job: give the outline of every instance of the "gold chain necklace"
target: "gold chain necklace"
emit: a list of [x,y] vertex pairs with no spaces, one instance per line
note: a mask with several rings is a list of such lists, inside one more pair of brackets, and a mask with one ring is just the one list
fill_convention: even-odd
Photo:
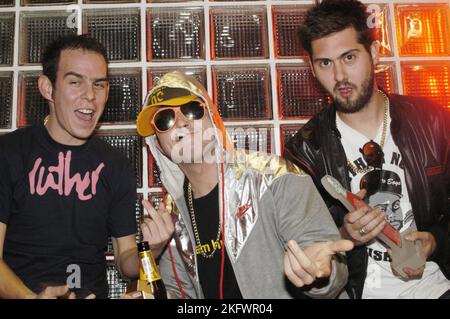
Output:
[[[380,146],[382,150],[384,147],[385,138],[387,129],[387,123],[389,104],[389,100],[388,98],[383,91],[379,90],[377,91],[382,94],[384,97],[385,102],[384,105],[384,114],[381,140],[380,141]],[[355,174],[364,174],[374,170],[374,167],[370,166],[366,168],[358,168],[352,163],[347,159],[347,166],[349,170]]]
[[201,247],[200,248],[201,253],[204,258],[212,258],[216,251],[218,246],[219,246],[219,241],[221,233],[221,223],[219,219],[219,223],[216,241],[217,244],[214,247],[213,251],[209,254],[207,254],[203,251],[200,239],[196,222],[195,218],[195,214],[193,204],[193,197],[191,184],[189,181],[188,186],[188,201],[189,211],[192,223],[195,239],[197,247]]

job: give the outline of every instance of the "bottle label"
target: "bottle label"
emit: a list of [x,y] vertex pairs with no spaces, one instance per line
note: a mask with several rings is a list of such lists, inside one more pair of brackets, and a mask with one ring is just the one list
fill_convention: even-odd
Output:
[[149,282],[152,282],[161,279],[156,269],[156,266],[148,256],[143,256],[142,255],[141,260],[140,278]]

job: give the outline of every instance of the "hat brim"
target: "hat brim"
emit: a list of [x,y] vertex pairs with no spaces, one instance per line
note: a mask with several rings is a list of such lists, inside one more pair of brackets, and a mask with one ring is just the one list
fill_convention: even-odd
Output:
[[151,121],[158,108],[163,106],[168,107],[175,106],[179,106],[191,102],[198,97],[194,95],[189,95],[187,96],[179,97],[171,99],[145,107],[139,114],[137,120],[137,131],[140,136],[146,137],[155,133],[154,129],[151,123]]

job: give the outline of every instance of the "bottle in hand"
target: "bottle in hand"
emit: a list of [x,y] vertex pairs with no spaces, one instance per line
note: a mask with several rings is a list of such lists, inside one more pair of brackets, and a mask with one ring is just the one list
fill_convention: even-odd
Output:
[[150,250],[149,243],[145,241],[138,243],[138,251],[140,262],[140,277],[139,277],[137,290],[141,291],[144,299],[150,298],[159,299],[167,299],[167,295],[166,291],[165,286],[157,269],[155,261]]

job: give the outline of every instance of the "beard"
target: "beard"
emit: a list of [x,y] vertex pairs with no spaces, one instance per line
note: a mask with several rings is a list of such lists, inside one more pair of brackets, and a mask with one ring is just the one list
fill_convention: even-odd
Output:
[[371,72],[361,85],[360,92],[356,98],[353,102],[350,98],[340,99],[337,92],[340,87],[351,87],[354,92],[357,88],[356,84],[346,81],[337,82],[333,90],[332,98],[337,111],[343,113],[350,114],[358,112],[364,108],[367,104],[372,96],[374,91],[373,89],[374,77],[374,70],[372,66]]

